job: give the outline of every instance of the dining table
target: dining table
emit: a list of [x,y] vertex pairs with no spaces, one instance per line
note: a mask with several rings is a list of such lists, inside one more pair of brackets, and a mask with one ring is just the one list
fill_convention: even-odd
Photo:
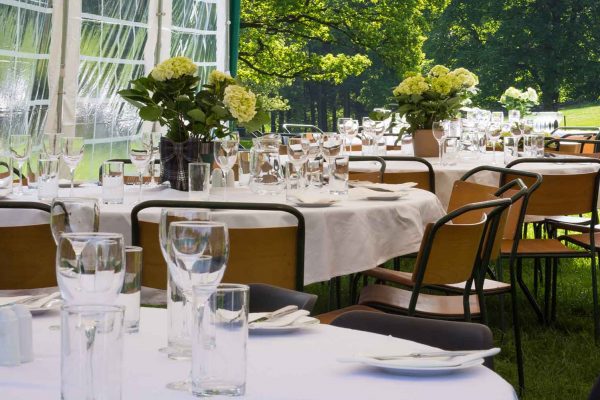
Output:
[[[345,399],[394,399],[427,400],[440,398],[465,400],[469,399],[510,400],[517,398],[514,388],[495,372],[482,365],[475,365],[469,368],[425,376],[420,373],[410,375],[398,374],[397,370],[382,369],[357,363],[344,363],[339,361],[355,354],[386,351],[407,353],[431,349],[425,345],[388,336],[327,325],[315,325],[304,329],[266,334],[250,334],[247,345],[246,392],[242,399],[278,400]],[[166,383],[184,379],[190,372],[191,360],[172,360],[158,350],[166,344],[167,328],[167,312],[163,309],[142,307],[139,333],[125,334],[123,338],[122,376],[122,398],[127,400],[144,399],[181,400],[193,398],[192,393],[167,389]],[[61,370],[61,329],[49,329],[60,321],[59,310],[51,310],[43,314],[33,316],[33,337],[34,361],[11,367],[0,366],[0,398],[14,400],[43,400],[60,398],[61,374],[70,372]]]
[[[285,192],[271,195],[253,193],[247,186],[236,186],[224,192],[223,188],[213,188],[208,201],[242,202],[286,204],[296,207],[302,214],[305,220],[304,285],[329,280],[333,278],[367,270],[395,257],[413,253],[419,249],[425,226],[435,221],[445,214],[445,210],[435,194],[415,188],[406,188],[395,198],[370,200],[361,195],[356,196],[352,189],[347,196],[336,196],[337,202],[325,207],[304,207],[286,200]],[[102,188],[94,183],[83,183],[74,189],[73,196],[97,198],[100,203],[100,216],[99,231],[124,234],[127,244],[131,242],[131,211],[137,200],[137,186],[126,186],[123,204],[102,204]],[[211,214],[212,220],[224,222],[230,227],[251,228],[293,226],[297,224],[296,218],[290,214],[270,211],[228,210],[214,210]],[[0,226],[18,226],[49,223],[48,214],[42,211],[5,209],[0,208]],[[189,193],[171,189],[166,183],[144,189],[142,200],[190,200]],[[159,223],[161,210],[157,208],[144,209],[139,215],[140,221]],[[38,201],[36,190],[28,190],[21,196],[10,195],[0,201]],[[69,197],[69,188],[60,188],[58,196]]]
[[[458,180],[467,172],[476,167],[487,165],[499,167],[505,167],[504,154],[500,151],[486,151],[485,153],[477,152],[461,152],[456,159],[450,163],[446,162],[440,165],[438,157],[426,157],[425,159],[432,165],[435,176],[435,187],[436,193],[444,207],[448,206],[454,182]],[[585,163],[591,159],[581,157],[582,163],[562,164],[558,162],[538,163],[523,163],[512,168],[543,174],[573,174],[594,172],[598,170],[600,164]],[[386,160],[385,173],[395,173],[425,171],[426,167],[420,162]],[[481,184],[495,186],[499,184],[499,174],[491,171],[482,171],[471,177],[470,181]],[[351,171],[362,172],[374,172],[379,170],[379,164],[373,161],[358,161],[351,163]],[[401,151],[394,150],[386,152],[385,156],[407,156]],[[360,152],[353,152],[353,155],[360,155]]]

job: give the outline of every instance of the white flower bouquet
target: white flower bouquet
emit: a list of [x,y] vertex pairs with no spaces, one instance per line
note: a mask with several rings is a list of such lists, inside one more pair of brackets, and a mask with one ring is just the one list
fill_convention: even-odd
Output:
[[524,91],[519,90],[514,87],[510,87],[501,95],[499,102],[508,110],[519,110],[521,115],[523,116],[529,113],[534,106],[539,104],[539,98],[537,92],[531,86]]
[[478,92],[476,87],[479,82],[476,75],[464,68],[459,68],[451,71],[446,66],[436,65],[431,69],[427,75],[415,74],[405,79],[392,91],[399,105],[398,113],[407,120],[412,132],[421,129],[431,129],[433,121],[453,118],[463,106],[468,105],[472,96]]
[[142,120],[159,122],[161,126],[168,126],[167,137],[175,142],[183,142],[192,137],[208,142],[226,136],[229,132],[228,122],[232,122],[251,131],[258,129],[269,120],[268,114],[261,105],[261,99],[229,75],[214,69],[208,77],[208,83],[199,88],[200,79],[196,76],[197,66],[187,57],[173,57],[156,66],[147,77],[142,77],[131,81],[129,89],[119,91],[120,95],[139,110],[139,114]]

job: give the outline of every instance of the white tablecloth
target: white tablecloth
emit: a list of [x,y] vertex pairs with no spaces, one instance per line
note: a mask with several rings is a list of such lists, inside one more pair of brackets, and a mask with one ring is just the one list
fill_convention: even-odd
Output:
[[[407,197],[393,201],[344,200],[332,206],[324,208],[298,208],[304,216],[306,229],[305,252],[305,284],[329,280],[334,277],[366,270],[397,256],[418,251],[425,224],[438,220],[445,212],[436,195],[423,190],[411,189]],[[231,227],[247,227],[288,226],[296,224],[296,218],[288,214],[257,211],[215,211],[212,219],[225,222]],[[127,188],[124,205],[100,205],[100,231],[122,233],[129,243],[131,229],[130,212],[137,193],[134,188]],[[0,226],[14,226],[47,222],[47,216],[42,212],[6,210],[0,209]],[[246,187],[228,191],[227,201],[286,203],[284,194],[273,196],[261,196],[253,194]],[[143,200],[154,199],[188,200],[188,193],[163,188],[147,190]],[[73,195],[81,197],[101,197],[101,189],[96,186],[77,187]],[[150,209],[140,214],[140,220],[159,222],[160,209]],[[35,192],[12,200],[36,201]],[[222,201],[222,194],[211,195],[210,201]],[[68,196],[68,189],[61,189],[59,195]]]
[[[454,165],[439,165],[438,158],[426,158],[433,166],[436,182],[436,193],[443,205],[447,207],[454,182],[462,177],[469,170],[482,165],[493,165],[493,152],[488,152],[484,154],[479,154],[477,158],[468,160],[461,159]],[[528,163],[524,163],[512,168],[543,174],[571,174],[592,172],[598,169],[598,164],[584,164]],[[410,162],[386,161],[386,173],[423,171],[427,169],[422,164]],[[472,181],[478,183],[489,185],[498,185],[499,174],[483,171],[475,175]],[[356,162],[351,164],[351,170],[356,171],[375,171],[379,169],[372,162]],[[503,152],[496,151],[496,166],[504,167]],[[402,154],[398,151],[388,151],[387,156],[398,156]]]
[[[271,400],[304,399],[408,399],[412,400],[451,399],[468,399],[507,400],[516,398],[513,388],[497,374],[483,366],[444,376],[426,377],[411,377],[394,375],[359,365],[338,363],[336,358],[360,352],[367,352],[382,346],[397,348],[408,352],[421,349],[424,345],[380,335],[328,326],[319,326],[312,329],[285,335],[251,336],[248,345],[247,392],[243,399]],[[165,388],[166,383],[183,379],[189,373],[190,361],[172,361],[156,350],[166,344],[166,311],[159,309],[142,309],[140,333],[124,337],[123,400],[148,399],[175,400],[193,398],[189,393],[172,391]],[[17,367],[0,367],[0,398],[14,400],[40,400],[60,398],[60,331],[51,331],[47,327],[58,322],[58,312],[51,315],[34,317],[34,361]]]

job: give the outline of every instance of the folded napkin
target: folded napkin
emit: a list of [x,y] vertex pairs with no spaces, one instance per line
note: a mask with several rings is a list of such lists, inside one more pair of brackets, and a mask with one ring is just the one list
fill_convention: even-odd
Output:
[[392,184],[376,183],[365,181],[350,181],[349,183],[351,187],[358,188],[364,188],[369,189],[374,191],[389,192],[401,192],[419,185],[414,182],[407,182],[399,184]]
[[309,193],[300,193],[294,196],[298,203],[317,204],[331,204],[337,201],[336,199],[332,199],[328,194],[322,193],[313,193],[307,192]]
[[[283,327],[301,324],[305,324],[309,322],[308,320],[312,321],[315,318],[308,317],[310,311],[304,310],[298,310],[293,312],[282,315],[278,317],[272,318],[265,321],[259,321],[250,323],[249,326],[252,328],[266,328]],[[252,321],[252,316],[248,318]]]
[[367,199],[371,198],[380,199],[396,199],[400,197],[405,197],[406,193],[402,191],[396,191],[392,192],[388,191],[377,191],[371,190],[367,188],[361,187],[357,187],[349,190],[349,194],[351,198],[356,199]]
[[341,362],[354,362],[372,365],[377,365],[395,367],[420,368],[422,369],[443,367],[447,368],[456,367],[481,359],[498,354],[501,348],[493,348],[488,350],[464,352],[443,351],[435,350],[416,353],[396,354],[359,354],[349,357],[342,357],[337,360]]

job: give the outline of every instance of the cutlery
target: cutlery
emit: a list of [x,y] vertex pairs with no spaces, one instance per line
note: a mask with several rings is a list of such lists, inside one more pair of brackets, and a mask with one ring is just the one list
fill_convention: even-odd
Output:
[[481,354],[482,358],[494,355],[500,352],[500,348],[494,348],[487,350],[476,350],[454,351],[445,351],[423,352],[418,352],[405,354],[391,355],[374,355],[372,356],[368,355],[364,357],[366,357],[378,360],[391,360],[409,358],[418,358],[441,357],[454,357],[472,355],[477,354]]
[[256,313],[256,315],[249,315],[248,321],[249,323],[262,322],[270,320],[284,316],[294,312],[298,310],[298,307],[294,305],[290,305],[274,311],[266,313]]

